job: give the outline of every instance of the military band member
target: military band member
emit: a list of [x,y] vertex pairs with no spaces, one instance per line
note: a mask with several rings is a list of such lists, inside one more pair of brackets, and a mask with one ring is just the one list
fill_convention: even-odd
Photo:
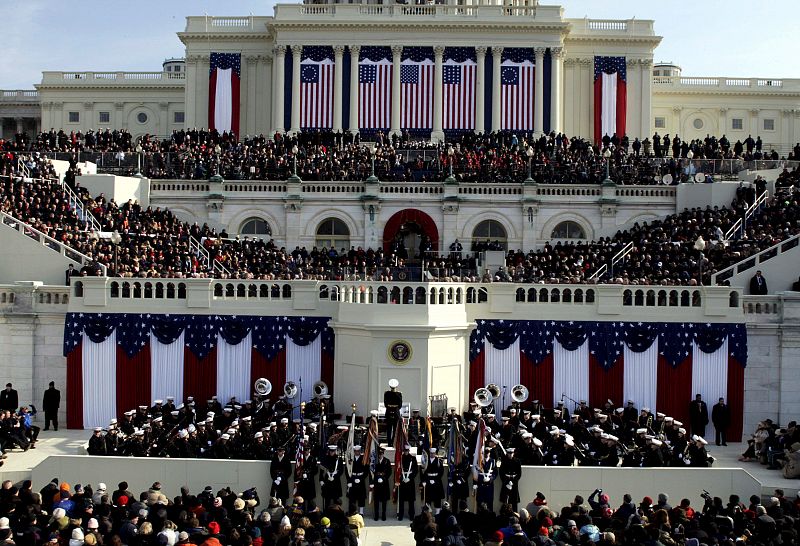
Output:
[[373,495],[373,508],[374,520],[386,520],[386,513],[387,503],[390,497],[390,477],[392,474],[392,466],[388,459],[384,456],[386,450],[382,447],[378,449],[378,457],[375,465],[375,469],[370,479],[370,489]]
[[709,443],[701,436],[697,435],[692,435],[692,444],[689,444],[688,451],[688,455],[690,463],[689,466],[694,467],[706,467],[710,466],[709,461],[709,456],[705,446]]
[[389,390],[384,392],[384,405],[386,409],[385,417],[386,429],[386,438],[387,444],[392,445],[394,440],[394,434],[400,414],[400,409],[402,405],[402,393],[396,389],[400,382],[396,379],[390,379],[389,384]]
[[442,478],[444,474],[444,468],[442,460],[437,456],[437,448],[430,448],[430,456],[428,464],[423,471],[422,490],[423,499],[426,504],[436,507],[436,515],[441,511],[441,503],[445,496],[444,488],[442,482]]
[[270,465],[270,473],[272,480],[270,496],[281,500],[283,505],[286,505],[289,495],[289,481],[291,473],[291,463],[289,459],[286,455],[286,450],[284,446],[279,446],[276,451],[276,456],[272,461]]
[[88,443],[87,452],[90,455],[107,455],[107,445],[105,439],[102,434],[102,427],[94,427],[93,434]]
[[686,463],[683,456],[687,453],[688,442],[686,436],[686,430],[682,427],[677,429],[676,435],[675,439],[671,442],[671,466],[685,466]]
[[408,443],[415,447],[419,447],[421,444],[421,440],[426,433],[425,420],[420,415],[420,410],[417,408],[413,408],[411,416],[408,423]]
[[348,476],[347,483],[347,495],[349,502],[349,510],[356,510],[363,516],[367,496],[366,479],[369,466],[362,461],[362,454],[360,446],[354,446],[354,455],[355,459],[352,466],[352,473]]
[[327,508],[334,500],[339,499],[342,495],[342,488],[341,477],[344,472],[345,467],[337,453],[337,446],[332,444],[327,446],[327,454],[320,460],[319,471],[320,487],[323,500],[323,509]]
[[418,471],[418,466],[416,457],[410,453],[411,445],[405,444],[401,461],[401,468],[400,472],[401,480],[399,484],[395,484],[398,490],[397,494],[398,500],[398,520],[402,520],[404,516],[404,509],[407,503],[409,519],[413,521],[415,514],[415,504],[416,492],[415,481]]
[[613,435],[604,433],[600,436],[605,448],[602,455],[599,458],[599,462],[600,466],[609,467],[618,467],[620,460],[619,452],[620,453],[619,437]]
[[506,456],[501,465],[499,471],[502,487],[499,499],[502,504],[511,504],[513,512],[517,512],[517,506],[520,500],[518,485],[519,479],[521,476],[521,463],[514,455],[516,450],[513,448],[506,449]]
[[487,504],[489,511],[493,511],[494,491],[494,481],[497,476],[497,468],[496,461],[492,455],[491,450],[486,449],[484,452],[483,470],[478,469],[477,478],[474,482],[473,487],[475,492],[478,505],[485,503]]
[[649,448],[645,451],[642,466],[645,467],[661,467],[665,466],[665,462],[662,451],[663,442],[654,438],[650,442]]
[[469,486],[469,479],[471,472],[471,463],[469,458],[464,456],[460,462],[452,467],[448,467],[448,485],[450,492],[451,502],[451,506],[457,510],[461,500],[467,501],[470,493]]
[[318,470],[318,464],[316,458],[313,454],[310,445],[306,443],[304,451],[304,460],[301,472],[295,479],[295,496],[299,496],[303,498],[306,505],[310,501],[316,498],[316,481]]

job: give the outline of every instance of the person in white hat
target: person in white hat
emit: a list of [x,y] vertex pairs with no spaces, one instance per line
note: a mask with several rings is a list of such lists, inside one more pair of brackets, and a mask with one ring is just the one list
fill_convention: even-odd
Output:
[[423,499],[426,504],[436,507],[436,515],[441,511],[441,505],[442,501],[445,497],[445,492],[442,483],[442,478],[444,474],[444,466],[441,459],[437,455],[437,449],[432,447],[429,450],[428,464],[424,467],[422,484],[423,488]]
[[342,495],[342,486],[341,477],[345,469],[344,461],[337,455],[337,447],[334,443],[327,446],[327,453],[321,457],[319,465],[319,472],[320,488],[323,501],[323,509],[327,509],[335,499],[339,499]]
[[289,458],[286,454],[285,446],[279,444],[276,449],[276,455],[273,459],[270,465],[270,473],[272,480],[272,484],[270,496],[280,499],[285,506],[289,496],[289,481],[291,474],[291,462]]
[[519,459],[515,457],[515,448],[510,447],[506,449],[506,456],[502,462],[499,470],[499,474],[502,485],[499,500],[501,504],[510,504],[515,513],[520,499],[518,484],[521,474],[521,463]]
[[415,480],[418,473],[418,465],[416,457],[411,454],[411,444],[405,444],[402,451],[400,475],[401,479],[398,488],[398,506],[397,518],[402,521],[407,505],[408,511],[409,519],[413,521],[415,514],[415,503],[417,492],[415,485]]
[[393,445],[395,431],[399,417],[403,399],[402,394],[398,389],[399,385],[399,381],[393,378],[389,380],[389,390],[385,391],[384,396],[384,403],[386,410],[385,416],[386,434],[386,441],[388,445]]
[[347,485],[347,495],[349,502],[349,511],[357,510],[359,514],[363,516],[367,496],[366,477],[368,473],[369,467],[368,463],[363,463],[363,455],[361,450],[361,446],[357,445],[353,447],[355,459],[352,466],[352,473],[348,476]]
[[692,435],[692,441],[689,445],[688,450],[689,466],[694,467],[707,467],[711,466],[711,460],[705,446],[709,443],[701,436],[697,435]]

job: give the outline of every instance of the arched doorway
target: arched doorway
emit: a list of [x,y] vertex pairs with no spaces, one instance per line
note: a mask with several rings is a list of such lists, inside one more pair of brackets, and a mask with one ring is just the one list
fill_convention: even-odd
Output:
[[400,246],[406,251],[410,260],[418,256],[421,243],[426,237],[433,252],[439,252],[439,240],[438,229],[435,222],[428,214],[416,209],[404,209],[391,216],[385,225],[383,235],[383,242],[384,252],[388,253]]

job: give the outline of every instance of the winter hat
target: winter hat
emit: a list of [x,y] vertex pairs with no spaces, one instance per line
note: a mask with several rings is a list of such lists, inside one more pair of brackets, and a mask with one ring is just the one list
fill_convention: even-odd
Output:
[[125,506],[127,505],[129,500],[127,495],[122,495],[117,499],[117,504],[120,506]]
[[214,534],[218,534],[220,531],[220,526],[216,521],[212,521],[207,526],[210,533]]
[[60,508],[56,508],[53,512],[53,518],[57,520],[62,518],[66,516],[66,511],[62,508],[58,507]]
[[72,530],[71,538],[74,540],[84,540],[84,536],[83,532],[80,528],[76,528]]
[[235,510],[240,511],[244,509],[245,505],[245,501],[240,498],[238,498],[234,501],[233,506]]
[[604,493],[600,495],[599,498],[601,504],[608,504],[610,499],[608,495]]
[[89,546],[94,546],[98,543],[97,542],[95,535],[91,533],[89,533],[85,536],[84,540],[84,544],[88,545]]
[[3,518],[0,518],[0,530],[5,530],[9,529],[9,518],[5,517],[1,517]]
[[87,526],[88,529],[98,529],[99,525],[97,519],[91,517],[88,521]]
[[216,497],[214,500],[214,507],[221,507],[222,503],[222,499],[220,497]]
[[178,536],[178,540],[181,542],[186,541],[188,541],[189,537],[188,533],[185,531],[181,531]]

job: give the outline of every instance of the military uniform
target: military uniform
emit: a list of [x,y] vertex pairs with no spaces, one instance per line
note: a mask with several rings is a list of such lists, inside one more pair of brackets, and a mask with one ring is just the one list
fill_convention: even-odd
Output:
[[355,453],[355,460],[352,466],[352,473],[348,476],[347,489],[347,494],[350,504],[350,509],[358,509],[359,513],[363,515],[364,507],[366,500],[367,493],[366,486],[366,481],[368,465],[363,463],[361,451],[357,450]]
[[385,416],[386,432],[386,438],[387,444],[391,445],[394,440],[394,434],[400,414],[400,408],[402,405],[402,393],[394,389],[390,389],[384,393],[384,403],[386,410]]
[[316,498],[316,479],[318,471],[318,465],[316,459],[307,448],[304,462],[301,471],[296,477],[295,482],[296,494],[302,497],[306,503]]
[[270,465],[270,473],[272,480],[270,495],[279,499],[286,505],[289,495],[289,480],[291,473],[291,462],[285,452],[282,449],[272,461]]
[[460,500],[466,500],[469,496],[469,477],[471,473],[471,465],[470,461],[467,457],[463,457],[461,462],[453,467],[449,467],[448,484],[450,489],[451,503],[452,507],[457,508]]
[[379,517],[384,521],[386,520],[386,513],[387,503],[390,497],[390,477],[392,474],[392,466],[388,459],[383,456],[383,450],[381,447],[381,451],[375,465],[375,470],[371,477],[370,488],[373,494],[373,508],[374,519],[377,521]]
[[321,493],[323,500],[323,509],[327,508],[334,500],[341,498],[342,494],[342,488],[341,477],[344,471],[345,466],[335,452],[337,446],[328,446],[329,450],[327,454],[321,458],[319,468],[319,476]]
[[491,452],[486,451],[483,467],[483,471],[479,471],[477,477],[477,483],[473,486],[476,490],[476,496],[478,504],[486,503],[488,507],[489,511],[493,511],[494,491],[494,481],[497,476],[496,460],[491,457]]
[[413,520],[415,513],[415,502],[416,496],[415,479],[418,472],[418,464],[415,456],[411,455],[407,448],[411,447],[406,445],[406,449],[402,455],[400,472],[401,482],[395,485],[398,487],[398,519],[402,520],[404,513],[404,507],[408,503],[409,513],[409,519]]
[[521,462],[513,456],[515,450],[512,448],[508,448],[508,457],[503,461],[499,471],[500,478],[503,486],[501,490],[499,499],[502,504],[508,504],[512,505],[513,511],[517,511],[517,506],[520,500],[518,485],[519,479],[521,476]]
[[430,460],[423,473],[423,489],[424,501],[428,504],[434,505],[438,508],[440,508],[445,495],[442,479],[444,472],[442,460],[435,456],[436,450],[431,448]]

